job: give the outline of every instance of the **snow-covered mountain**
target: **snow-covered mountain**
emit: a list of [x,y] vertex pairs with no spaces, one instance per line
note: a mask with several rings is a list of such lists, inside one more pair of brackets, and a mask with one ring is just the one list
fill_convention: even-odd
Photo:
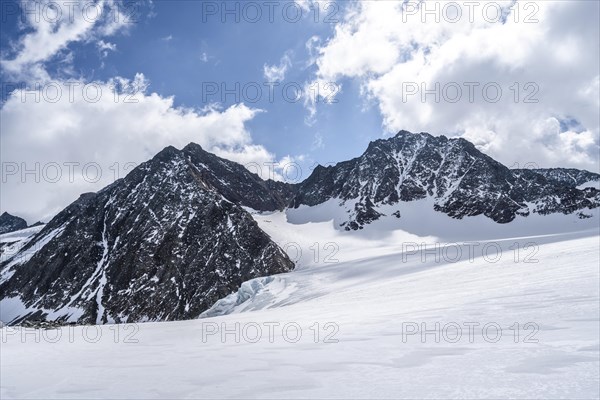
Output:
[[[512,170],[479,151],[473,144],[463,139],[449,139],[443,136],[435,137],[425,133],[415,134],[402,130],[395,137],[373,141],[360,157],[328,167],[318,166],[307,180],[300,184],[292,203],[293,207],[304,205],[312,206],[323,203],[331,199],[339,199],[347,209],[348,219],[343,223],[346,229],[358,229],[382,216],[377,206],[394,204],[428,198],[432,198],[434,209],[459,219],[482,214],[499,223],[507,223],[519,215],[561,213],[567,214],[580,211],[581,219],[589,216],[583,210],[600,207],[600,191],[593,189],[579,190],[571,184],[565,184],[561,175],[537,170]],[[600,175],[585,171],[569,170],[583,180],[599,179]],[[392,213],[400,219],[402,214],[397,210]]]
[[[461,229],[472,230],[473,224],[518,225],[530,220],[545,220],[548,224],[565,223],[552,217],[557,215],[595,223],[594,214],[600,203],[600,191],[595,188],[578,189],[575,184],[599,177],[586,171],[569,170],[563,176],[576,176],[575,182],[566,184],[562,174],[530,170],[511,170],[479,151],[469,141],[400,131],[395,137],[373,141],[360,157],[329,167],[317,167],[305,181],[296,185],[263,180],[239,164],[217,157],[193,143],[180,150],[168,147],[123,178],[96,193],[84,194],[55,217],[37,233],[14,245],[0,262],[0,318],[13,324],[29,320],[49,320],[61,322],[98,323],[176,320],[196,318],[218,300],[236,292],[244,281],[290,271],[295,263],[272,238],[276,236],[256,213],[285,213],[287,220],[299,224],[334,220],[335,230],[351,232],[389,220],[403,224],[401,228],[414,235],[425,235],[423,221],[441,217],[453,221],[451,230],[456,236]],[[321,243],[322,230],[311,235],[311,240]],[[316,221],[306,217],[312,214],[320,214]]]
[[547,169],[532,169],[531,171],[535,172],[544,176],[546,179],[564,184],[575,187],[589,187],[587,186],[597,187],[600,182],[600,174],[590,172],[585,170],[581,170],[570,168],[549,168]]
[[272,193],[266,183],[239,165],[219,158],[202,150],[198,145],[191,144],[180,151],[168,146],[151,160],[141,165],[124,178],[96,193],[84,194],[54,218],[13,256],[3,263],[0,290],[4,320],[13,323],[25,320],[51,320],[93,323],[171,320],[194,318],[220,298],[237,289],[243,281],[256,277],[290,271],[294,265],[285,254],[258,226],[243,206],[273,210],[282,206],[282,200]]

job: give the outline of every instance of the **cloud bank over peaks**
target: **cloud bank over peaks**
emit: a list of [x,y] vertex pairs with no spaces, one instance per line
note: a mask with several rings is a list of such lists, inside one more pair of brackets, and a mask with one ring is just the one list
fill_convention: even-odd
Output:
[[[331,37],[324,41],[311,40],[317,80],[330,81],[356,79],[361,82],[365,101],[378,107],[385,131],[394,133],[401,129],[464,137],[474,142],[484,151],[508,165],[533,162],[543,166],[570,166],[598,171],[599,133],[598,121],[599,35],[597,19],[599,3],[582,1],[520,2],[507,1],[477,2],[470,11],[464,2],[458,2],[458,12],[444,2],[385,2],[363,1],[351,6]],[[566,118],[575,119],[583,129],[572,130],[560,122]],[[499,17],[494,20],[494,10],[499,8]]]
[[[49,217],[85,192],[95,191],[123,176],[134,166],[148,159],[165,147],[171,145],[180,148],[191,142],[196,142],[205,149],[242,164],[254,163],[259,165],[276,162],[275,156],[263,146],[254,143],[245,124],[262,111],[239,103],[224,110],[215,105],[200,110],[174,106],[174,98],[148,91],[149,83],[141,73],[131,80],[118,77],[106,82],[53,81],[51,85],[35,89],[14,91],[0,110],[2,135],[3,187],[1,200],[3,209],[31,220]],[[280,174],[265,177],[281,178]]]

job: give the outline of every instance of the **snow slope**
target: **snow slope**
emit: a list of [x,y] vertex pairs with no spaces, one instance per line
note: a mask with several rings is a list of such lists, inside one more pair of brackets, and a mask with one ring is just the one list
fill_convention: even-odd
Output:
[[[24,229],[3,234],[0,235],[0,262],[7,261],[19,252],[20,249],[32,239],[34,235],[38,233],[44,226],[40,224],[39,226],[29,227]],[[39,246],[35,246],[31,251],[18,258],[21,263],[23,259],[32,255]]]
[[[238,292],[217,303],[207,314],[224,314],[192,321],[77,327],[46,331],[2,328],[0,398],[473,398],[599,398],[599,388],[599,288],[600,238],[596,221],[566,219],[554,221],[557,232],[517,222],[495,230],[482,224],[458,231],[454,245],[443,237],[451,221],[417,225],[423,228],[418,234],[397,230],[394,224],[408,224],[411,218],[385,219],[360,232],[342,232],[317,209],[255,215],[257,222],[278,242],[297,243],[302,250],[298,268],[293,272],[246,282]],[[337,244],[337,253],[325,248],[326,243]],[[319,243],[318,257],[313,245]]]

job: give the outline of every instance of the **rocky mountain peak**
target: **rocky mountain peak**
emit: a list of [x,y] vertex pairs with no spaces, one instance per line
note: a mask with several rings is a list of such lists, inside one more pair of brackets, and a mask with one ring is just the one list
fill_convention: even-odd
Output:
[[294,208],[303,205],[313,206],[334,198],[345,204],[348,211],[348,220],[344,225],[346,229],[358,229],[384,215],[377,210],[378,206],[431,198],[435,209],[458,219],[482,214],[499,223],[511,222],[517,215],[526,216],[532,213],[546,214],[555,212],[570,213],[580,210],[598,207],[600,203],[600,196],[597,191],[589,190],[585,191],[566,186],[556,179],[547,179],[543,173],[532,171],[524,172],[512,170],[479,151],[471,142],[461,138],[436,137],[426,133],[411,133],[407,131],[401,131],[393,137],[372,141],[362,155],[349,161],[341,162],[331,167],[315,169],[309,178],[299,185],[291,204]]
[[10,323],[18,323],[29,320],[47,320],[86,323],[128,322],[195,318],[220,298],[234,291],[246,280],[291,270],[294,265],[283,251],[261,230],[243,205],[276,209],[279,205],[265,183],[239,165],[205,152],[197,145],[178,150],[170,145],[150,160],[138,166],[126,176],[96,193],[83,195],[55,217],[14,256],[1,265],[0,297],[22,302],[25,311]]
[[27,227],[27,222],[22,218],[12,215],[7,212],[3,212],[0,216],[0,234],[11,232],[23,229]]

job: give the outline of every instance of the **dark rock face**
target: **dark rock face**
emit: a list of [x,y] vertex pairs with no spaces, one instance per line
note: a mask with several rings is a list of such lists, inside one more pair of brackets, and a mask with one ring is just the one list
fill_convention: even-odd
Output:
[[84,194],[55,217],[20,251],[25,254],[33,253],[30,259],[16,266],[12,259],[4,264],[0,292],[0,298],[19,296],[27,307],[38,310],[10,323],[28,320],[75,320],[80,323],[128,322],[195,318],[219,299],[236,290],[244,281],[257,277],[290,271],[294,265],[285,254],[258,226],[251,216],[240,205],[269,210],[282,207],[281,199],[271,193],[266,183],[239,165],[205,152],[198,145],[189,145],[181,151],[168,147],[121,179],[97,193]]
[[[570,168],[551,168],[547,169],[532,169],[531,171],[535,172],[544,176],[547,180],[574,187],[576,187],[588,182],[596,181],[600,181],[600,174],[587,171]],[[524,171],[522,170],[514,170],[517,171]]]
[[262,180],[259,176],[251,172],[243,166],[234,162],[223,159],[211,153],[204,151],[199,145],[191,143],[182,150],[191,163],[195,168],[196,175],[230,201],[261,211],[273,211],[283,209],[288,203],[293,191],[292,186],[281,182],[267,181]]
[[5,211],[0,217],[0,234],[8,233],[11,232],[27,228],[27,222],[23,219],[19,217],[10,214]]
[[[393,204],[403,201],[411,201],[432,197],[434,201],[434,209],[459,219],[467,216],[484,215],[499,223],[511,222],[517,215],[528,215],[532,212],[543,214],[559,212],[568,213],[587,208],[594,208],[600,205],[599,191],[592,189],[580,190],[532,170],[511,170],[477,150],[473,144],[463,139],[449,139],[443,136],[435,137],[425,133],[415,134],[402,131],[392,138],[373,141],[360,157],[328,167],[317,167],[308,179],[298,185],[292,204],[293,208],[302,205],[314,206],[330,199],[339,199],[343,201],[358,200],[349,216],[349,220],[344,225],[347,230],[359,229],[363,225],[379,218],[382,214],[375,210],[373,206]],[[579,179],[588,180],[584,173]]]

